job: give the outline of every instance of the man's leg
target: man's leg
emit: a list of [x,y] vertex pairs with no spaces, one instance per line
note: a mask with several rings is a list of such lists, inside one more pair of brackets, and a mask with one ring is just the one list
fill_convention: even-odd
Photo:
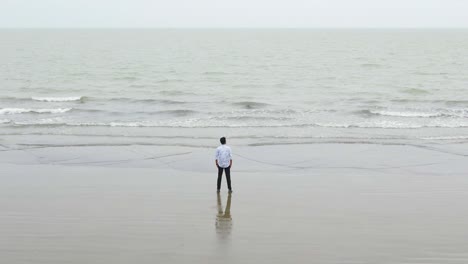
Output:
[[217,186],[217,190],[220,190],[221,186],[222,176],[223,172],[223,168],[222,168],[218,166],[218,171]]
[[229,191],[230,190],[232,190],[231,185],[230,170],[230,166],[226,168],[225,167],[226,175],[227,183]]

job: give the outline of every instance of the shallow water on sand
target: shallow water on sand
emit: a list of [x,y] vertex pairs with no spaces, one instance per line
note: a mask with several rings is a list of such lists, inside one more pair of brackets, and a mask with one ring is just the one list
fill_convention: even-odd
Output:
[[195,262],[212,263],[393,263],[462,263],[468,262],[467,223],[468,216],[464,207],[468,192],[468,180],[462,176],[452,176],[449,182],[444,177],[427,175],[415,176],[403,175],[399,176],[348,169],[342,174],[321,169],[320,174],[297,171],[258,173],[237,173],[233,179],[234,194],[228,195],[223,181],[223,191],[218,195],[215,190],[215,177],[205,173],[170,170],[147,170],[141,169],[39,166],[31,167],[35,173],[24,173],[25,167],[6,166],[7,175],[0,176],[1,185],[0,250],[3,261],[10,263],[127,263],[131,262],[146,263],[162,262],[179,263]]
[[336,144],[236,147],[232,172],[233,194],[229,195],[223,178],[221,194],[216,193],[216,170],[212,157],[213,149],[188,147],[118,146],[41,147],[0,152],[2,173],[0,178],[0,254],[5,263],[156,263],[267,263],[445,263],[466,263],[468,259],[468,214],[465,208],[468,192],[466,148],[449,151],[403,145]]

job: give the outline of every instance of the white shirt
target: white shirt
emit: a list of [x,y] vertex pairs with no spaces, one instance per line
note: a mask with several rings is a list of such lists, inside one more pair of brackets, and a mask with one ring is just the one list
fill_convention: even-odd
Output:
[[226,168],[230,166],[230,162],[232,158],[231,149],[229,146],[225,145],[220,145],[216,150],[216,152],[215,157],[218,162],[218,166],[224,168]]

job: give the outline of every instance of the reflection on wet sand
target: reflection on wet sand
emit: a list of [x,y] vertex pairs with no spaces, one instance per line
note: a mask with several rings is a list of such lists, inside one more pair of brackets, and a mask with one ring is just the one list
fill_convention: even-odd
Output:
[[217,193],[217,204],[218,212],[216,218],[216,231],[220,239],[225,239],[230,235],[232,228],[232,217],[230,212],[231,204],[231,197],[232,197],[231,193],[228,194],[227,203],[224,211],[223,213],[223,208],[220,193]]

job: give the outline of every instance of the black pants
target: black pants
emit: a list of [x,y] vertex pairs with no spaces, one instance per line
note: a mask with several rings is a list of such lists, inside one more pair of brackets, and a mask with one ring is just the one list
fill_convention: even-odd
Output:
[[231,186],[230,170],[230,166],[226,168],[221,168],[223,167],[218,166],[218,172],[217,185],[217,189],[219,190],[221,189],[221,185],[223,170],[225,171],[226,175],[227,183],[229,191],[230,190],[232,189]]

